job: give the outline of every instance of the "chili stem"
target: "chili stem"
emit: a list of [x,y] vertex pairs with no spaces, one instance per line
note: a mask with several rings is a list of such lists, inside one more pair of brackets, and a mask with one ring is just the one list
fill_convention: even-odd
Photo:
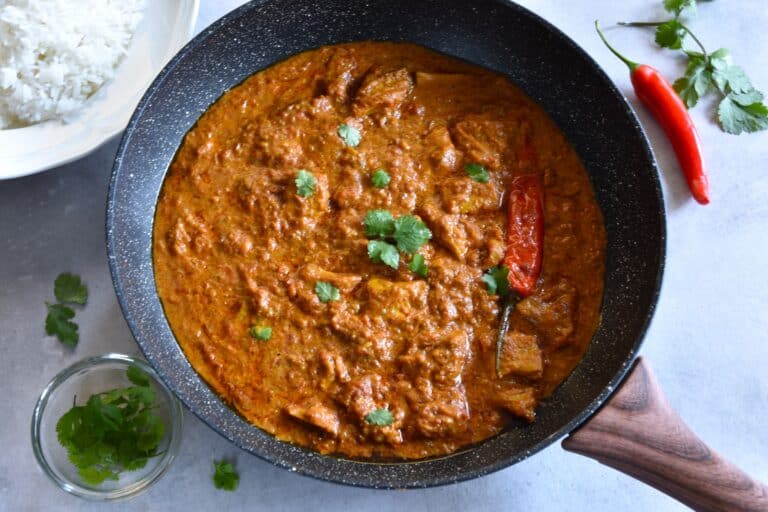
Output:
[[663,21],[652,21],[648,22],[617,22],[617,24],[621,26],[640,27],[656,27],[666,22]]
[[510,318],[512,312],[520,300],[520,296],[517,293],[511,292],[504,297],[504,307],[502,313],[500,325],[496,342],[496,357],[495,366],[497,378],[502,378],[500,366],[504,339],[509,329]]
[[[635,27],[657,27],[667,22],[656,21],[651,22],[618,22],[618,25],[622,26]],[[684,24],[680,22],[680,25],[686,32],[695,42],[701,50],[706,60],[708,54],[703,44],[689,28]]]
[[630,60],[617,51],[607,40],[602,31],[600,27],[599,20],[595,20],[595,27],[599,36],[610,51],[626,64],[629,68],[631,72],[634,72],[639,65],[639,64]]

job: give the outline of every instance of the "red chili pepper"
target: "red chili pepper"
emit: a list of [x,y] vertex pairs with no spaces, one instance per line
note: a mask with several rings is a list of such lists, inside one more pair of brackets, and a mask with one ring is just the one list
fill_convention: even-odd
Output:
[[625,63],[630,68],[632,84],[639,99],[652,113],[664,130],[672,145],[694,199],[701,204],[709,204],[708,180],[705,172],[699,136],[684,104],[672,86],[657,70],[650,66],[630,61],[611,46],[600,29],[599,22],[595,20],[595,26],[599,35],[609,50]]
[[544,217],[543,212],[543,184],[540,175],[535,173],[537,162],[536,154],[530,140],[526,140],[518,154],[518,166],[521,171],[529,173],[513,178],[510,184],[508,197],[506,250],[503,262],[509,269],[508,280],[512,291],[504,299],[504,306],[496,342],[496,369],[497,377],[501,378],[500,365],[504,339],[509,328],[509,317],[519,300],[530,295],[534,290],[541,270],[543,254]]
[[543,250],[543,186],[540,176],[536,174],[529,174],[513,178],[511,183],[509,193],[507,236],[506,252],[503,263],[509,268],[509,282],[512,289],[523,298],[530,295],[535,287],[541,268]]

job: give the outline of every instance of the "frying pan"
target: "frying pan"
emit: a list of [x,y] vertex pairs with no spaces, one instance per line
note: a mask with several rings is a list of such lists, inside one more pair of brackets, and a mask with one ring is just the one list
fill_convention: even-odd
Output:
[[[570,433],[563,446],[621,469],[693,505],[728,508],[735,505],[768,507],[767,490],[719,458],[689,432],[666,404],[647,366],[635,359],[660,291],[665,249],[665,215],[656,164],[643,131],[629,105],[596,63],[567,37],[545,21],[515,4],[490,0],[388,0],[300,2],[293,0],[253,1],[220,19],[188,44],[163,70],[141,101],[122,138],[113,169],[107,205],[107,248],[114,285],[127,323],[149,362],[191,411],[234,444],[277,465],[305,475],[344,484],[380,488],[408,488],[441,485],[477,477],[514,464]],[[279,441],[241,418],[211,391],[189,364],[171,332],[156,291],[151,253],[153,214],[166,171],[187,131],[214,101],[251,74],[293,54],[327,44],[369,39],[413,42],[503,73],[545,108],[571,142],[588,170],[607,228],[606,279],[601,323],[583,360],[568,379],[539,408],[534,424],[512,427],[490,439],[449,456],[413,462],[373,463],[326,456]],[[632,375],[615,394],[630,369]]]

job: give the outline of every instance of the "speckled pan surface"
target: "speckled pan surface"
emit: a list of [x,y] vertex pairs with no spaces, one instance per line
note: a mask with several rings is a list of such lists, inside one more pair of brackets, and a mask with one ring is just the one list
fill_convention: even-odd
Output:
[[[251,2],[221,19],[188,44],[157,78],[138,107],[124,135],[114,165],[107,210],[107,240],[109,263],[120,304],[134,337],[159,375],[193,412],[236,445],[275,464],[306,475],[345,484],[381,488],[423,487],[450,483],[480,476],[520,461],[565,435],[592,414],[616,387],[633,361],[653,312],[660,287],[665,247],[664,209],[656,165],[643,132],[628,104],[593,60],[557,29],[516,4],[487,0],[398,0],[322,1],[271,0]],[[366,463],[324,456],[279,441],[243,420],[211,391],[192,369],[173,337],[156,293],[151,256],[152,226],[156,201],[167,169],[186,132],[220,95],[253,73],[298,52],[328,44],[369,39],[414,42],[506,74],[549,112],[580,154],[592,180],[605,218],[608,237],[606,285],[601,325],[584,360],[560,388],[540,408],[535,424],[511,428],[497,437],[449,457],[409,463]]]

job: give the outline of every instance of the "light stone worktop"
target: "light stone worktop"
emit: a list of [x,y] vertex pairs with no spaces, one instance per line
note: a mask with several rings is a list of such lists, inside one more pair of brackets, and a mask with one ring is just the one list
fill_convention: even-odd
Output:
[[[664,284],[656,314],[641,353],[654,369],[674,408],[705,441],[753,476],[768,483],[768,132],[737,137],[722,133],[712,121],[712,109],[707,101],[693,111],[708,161],[712,203],[704,208],[691,200],[667,139],[633,95],[626,67],[604,48],[592,29],[597,16],[606,27],[619,20],[652,19],[662,15],[660,1],[646,0],[525,0],[520,2],[562,29],[599,62],[636,107],[660,162],[668,217],[668,252]],[[0,183],[0,419],[0,511],[102,510],[106,505],[86,502],[60,491],[39,469],[32,454],[29,435],[31,413],[39,392],[55,373],[81,358],[110,351],[139,354],[119,309],[107,267],[104,237],[104,214],[108,177],[118,142],[112,141],[83,159],[42,174]],[[441,488],[405,491],[377,491],[344,487],[292,474],[239,450],[186,411],[181,452],[168,473],[146,493],[130,501],[109,505],[110,510],[148,511],[245,510],[294,511],[349,510],[358,512],[488,510],[572,511],[679,510],[683,507],[655,490],[595,462],[563,450],[558,443],[519,464],[486,477]],[[710,49],[727,46],[758,87],[768,91],[768,4],[763,0],[717,1],[702,4],[693,28]],[[88,306],[77,314],[82,338],[74,353],[43,333],[44,301],[52,299],[52,280],[64,269],[83,275],[91,294]],[[651,32],[635,29],[608,30],[609,38],[632,59],[652,64],[674,79],[684,66],[673,54],[654,47]],[[216,490],[211,483],[213,458],[235,457],[241,477],[240,488],[232,494]],[[237,5],[236,0],[202,0],[198,31]]]

